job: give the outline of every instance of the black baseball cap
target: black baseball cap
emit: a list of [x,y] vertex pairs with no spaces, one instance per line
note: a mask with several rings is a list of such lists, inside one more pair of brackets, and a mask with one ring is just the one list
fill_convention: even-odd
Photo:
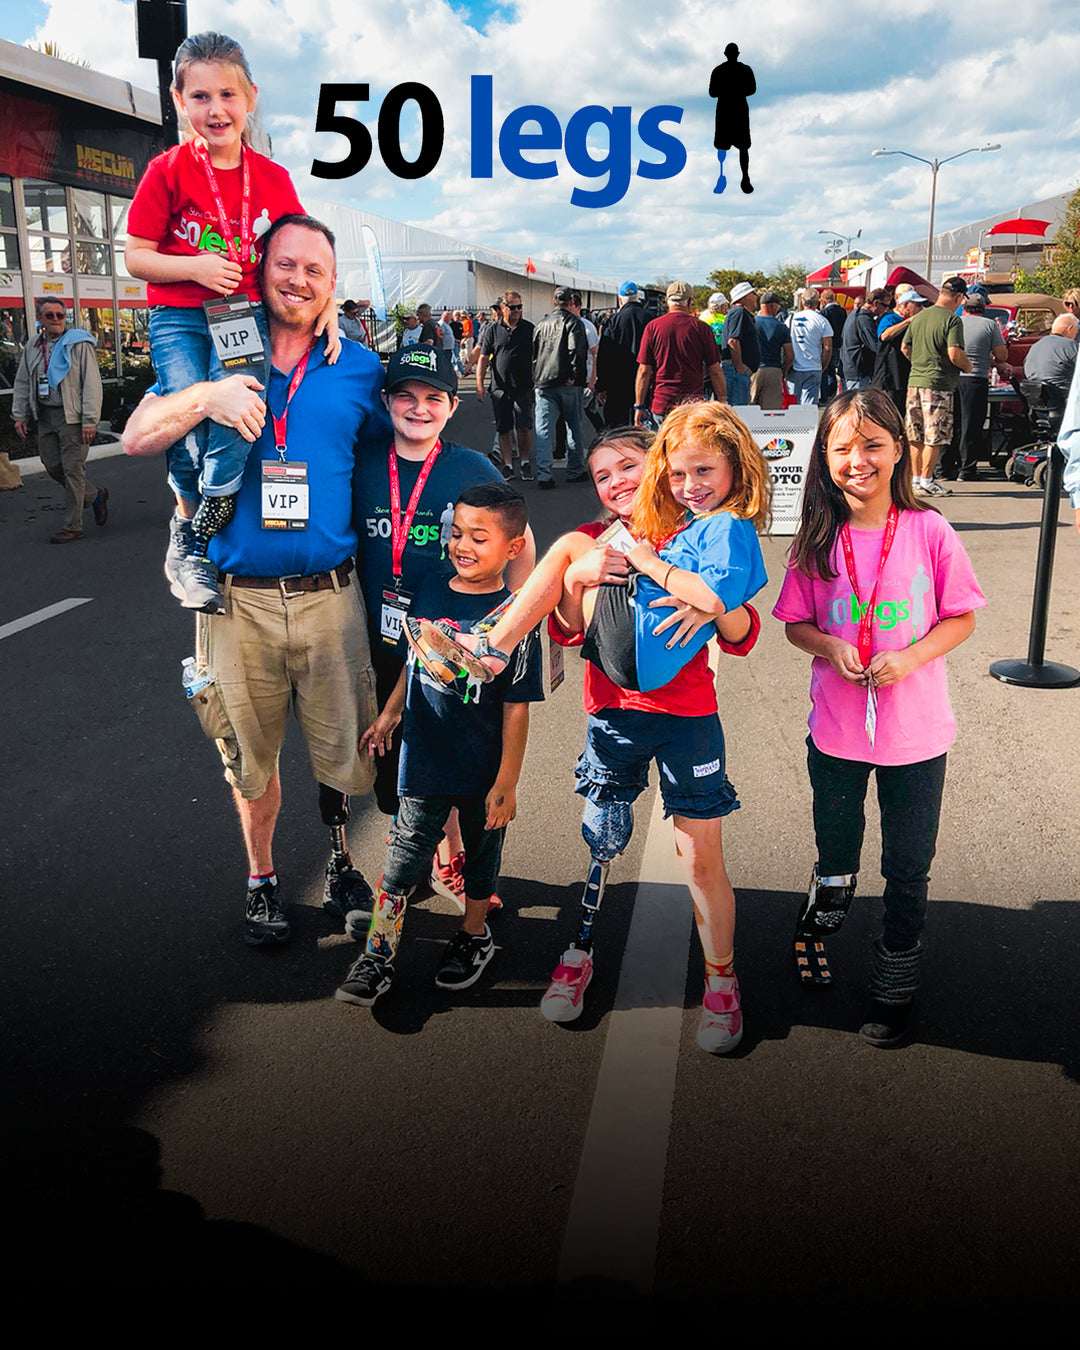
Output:
[[444,351],[425,345],[415,345],[402,348],[391,355],[388,366],[386,386],[389,392],[407,381],[419,381],[455,397],[457,393],[457,379],[449,355]]
[[951,276],[942,283],[941,289],[953,295],[958,295],[962,296],[967,294],[968,289],[966,281],[962,277],[956,276]]

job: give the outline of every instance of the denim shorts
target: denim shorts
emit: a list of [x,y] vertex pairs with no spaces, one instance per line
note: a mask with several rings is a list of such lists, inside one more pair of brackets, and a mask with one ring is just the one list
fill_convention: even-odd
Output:
[[694,819],[716,819],[739,808],[736,792],[726,775],[724,737],[718,716],[689,717],[627,709],[607,709],[589,716],[585,749],[576,765],[577,792],[591,800],[633,802],[648,783],[648,765],[654,759],[657,765],[665,818],[675,814]]
[[[152,306],[150,313],[150,336],[153,364],[162,395],[180,392],[196,383],[222,380],[228,376],[215,351],[202,307]],[[202,495],[231,495],[238,491],[251,445],[237,430],[206,419],[166,451],[169,485],[187,500],[197,500]],[[268,329],[262,303],[253,306],[264,348],[269,351]]]

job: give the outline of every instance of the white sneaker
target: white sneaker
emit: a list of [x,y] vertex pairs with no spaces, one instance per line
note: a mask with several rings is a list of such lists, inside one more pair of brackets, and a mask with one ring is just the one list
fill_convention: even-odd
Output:
[[709,976],[706,981],[702,1010],[697,1035],[697,1042],[700,1048],[712,1054],[724,1054],[735,1048],[741,1040],[743,1033],[743,1023],[737,978],[733,976]]
[[553,974],[551,983],[541,1002],[540,1009],[542,1016],[550,1021],[563,1023],[573,1021],[582,1013],[584,993],[593,975],[593,960],[589,953],[577,948],[571,948],[564,952]]
[[935,480],[931,479],[925,484],[924,491],[924,495],[935,497],[953,496],[952,490]]

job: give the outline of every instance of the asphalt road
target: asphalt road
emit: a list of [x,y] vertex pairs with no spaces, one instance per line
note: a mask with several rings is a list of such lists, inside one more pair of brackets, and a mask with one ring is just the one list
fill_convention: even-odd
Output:
[[[0,862],[6,932],[2,968],[9,1213],[22,1238],[14,1276],[33,1280],[55,1239],[58,1211],[87,1277],[104,1284],[160,1283],[178,1260],[190,1285],[242,1282],[244,1270],[275,1283],[417,1293],[416,1310],[458,1286],[543,1318],[554,1294],[582,1293],[592,1307],[721,1319],[730,1307],[837,1327],[844,1312],[1026,1310],[1076,1298],[1080,1047],[1074,961],[1079,945],[1076,722],[1080,690],[1046,693],[1003,686],[986,674],[991,659],[1025,654],[1040,497],[1002,482],[962,485],[943,511],[961,531],[991,605],[949,666],[960,735],[951,757],[914,1041],[898,1051],[875,1051],[856,1036],[880,896],[879,837],[871,821],[854,915],[832,949],[840,987],[820,998],[792,984],[787,939],[813,857],[803,748],[809,667],[769,618],[752,658],[724,661],[718,683],[731,773],[743,805],[725,827],[725,849],[739,904],[737,954],[748,1031],[735,1055],[714,1060],[694,1045],[702,975],[667,831],[642,797],[634,840],[613,871],[600,926],[597,973],[578,1024],[552,1027],[536,1011],[552,965],[573,928],[586,861],[571,773],[583,736],[579,660],[569,657],[565,686],[535,712],[518,811],[505,851],[497,956],[476,987],[454,998],[432,987],[440,947],[456,926],[449,903],[433,896],[411,908],[396,989],[370,1012],[331,998],[355,951],[319,906],[327,842],[300,737],[291,734],[282,761],[285,803],[274,852],[295,916],[295,941],[279,951],[249,950],[242,942],[243,853],[218,761],[185,706],[178,678],[193,632],[160,577],[168,503],[160,462],[100,459],[91,474],[113,493],[109,526],[61,549],[46,542],[63,517],[59,490],[43,475],[0,497],[0,626],[74,597],[89,600],[0,640],[4,700]],[[1080,544],[1063,501],[1047,656],[1080,665]],[[591,489],[560,484],[556,493],[525,488],[540,543],[593,514]],[[369,876],[380,867],[386,822],[357,801],[349,841]],[[466,394],[450,434],[486,449],[488,412]],[[786,541],[770,539],[763,616],[775,599]],[[677,992],[647,982],[652,952]]]

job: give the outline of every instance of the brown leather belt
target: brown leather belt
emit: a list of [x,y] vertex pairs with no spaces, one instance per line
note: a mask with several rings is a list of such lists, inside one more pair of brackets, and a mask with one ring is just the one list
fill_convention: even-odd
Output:
[[335,577],[339,588],[345,588],[350,584],[349,577],[354,569],[354,562],[351,557],[331,571],[308,576],[294,575],[279,577],[251,577],[232,575],[230,584],[234,587],[278,590],[283,599],[293,598],[302,594],[334,589]]

